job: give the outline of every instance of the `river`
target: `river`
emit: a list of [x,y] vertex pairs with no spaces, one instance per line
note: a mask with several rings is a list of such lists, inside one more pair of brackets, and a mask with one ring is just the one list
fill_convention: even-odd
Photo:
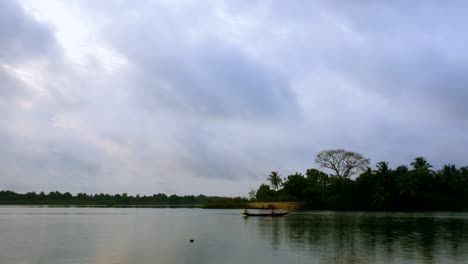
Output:
[[80,208],[28,207],[0,206],[0,263],[10,264],[81,264],[85,263],[102,264],[151,263],[236,263],[445,263],[468,263],[468,213],[381,213],[359,212],[294,212],[282,218],[243,218],[240,210],[148,208]]

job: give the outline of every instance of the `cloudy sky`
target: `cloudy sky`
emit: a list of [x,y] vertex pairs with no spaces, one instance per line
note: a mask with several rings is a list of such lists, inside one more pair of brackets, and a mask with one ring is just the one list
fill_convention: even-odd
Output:
[[468,5],[462,1],[292,1],[170,1],[166,0],[114,1],[1,0],[0,5],[0,189],[19,191],[121,192],[148,194],[161,192],[183,194],[247,195],[248,190],[264,182],[269,171],[278,169],[283,176],[315,166],[314,156],[322,149],[343,148],[362,153],[373,162],[388,161],[392,167],[410,163],[416,156],[424,156],[437,168],[444,164],[468,165],[468,35],[467,22]]

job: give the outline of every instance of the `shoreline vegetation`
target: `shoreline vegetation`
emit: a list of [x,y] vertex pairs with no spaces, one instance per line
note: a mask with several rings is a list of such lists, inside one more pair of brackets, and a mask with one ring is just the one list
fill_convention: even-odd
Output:
[[290,210],[299,209],[299,203],[295,202],[254,202],[250,201],[246,198],[238,197],[233,198],[229,197],[207,196],[202,195],[194,196],[190,195],[186,196],[180,196],[174,195],[168,196],[162,193],[149,196],[130,196],[126,193],[113,195],[105,194],[90,194],[80,193],[73,195],[67,192],[61,193],[57,191],[46,194],[43,191],[38,194],[34,192],[29,192],[24,194],[8,191],[0,191],[0,205],[6,206],[10,205],[13,206],[64,207],[102,207],[125,208],[194,208],[221,209],[240,209],[244,208],[253,209],[286,209]]
[[458,168],[453,164],[444,165],[440,170],[432,170],[433,166],[424,157],[417,157],[410,163],[411,167],[401,165],[393,169],[384,161],[378,162],[374,169],[369,166],[370,161],[361,154],[341,149],[323,150],[316,156],[315,163],[331,172],[330,174],[315,168],[307,169],[305,174],[296,172],[283,178],[278,171],[272,171],[267,178],[269,184],[261,184],[257,190],[250,189],[249,198],[194,195],[178,196],[174,194],[169,196],[163,193],[150,195],[106,194],[92,194],[80,193],[73,195],[68,192],[63,193],[59,192],[40,193],[30,192],[21,194],[6,190],[0,192],[0,205],[58,206],[105,207],[202,208],[224,208],[275,209],[294,210],[298,209],[311,210],[356,211],[468,211],[468,166]]
[[323,150],[315,157],[315,162],[320,169],[327,169],[329,173],[315,168],[307,169],[305,174],[296,172],[283,178],[278,171],[273,171],[267,176],[268,183],[261,184],[257,190],[251,189],[249,193],[250,200],[261,202],[297,202],[299,208],[310,210],[362,211],[468,211],[468,166],[458,168],[452,164],[448,164],[437,170],[433,170],[433,166],[423,157],[416,157],[409,166],[401,165],[395,168],[390,168],[388,162],[382,161],[377,163],[374,169],[369,166],[370,160],[358,153],[340,149]]
[[118,194],[92,194],[80,193],[73,195],[68,192],[62,193],[58,191],[50,192],[47,194],[43,192],[38,193],[34,192],[29,192],[22,194],[7,190],[0,191],[0,205],[17,205],[40,206],[49,206],[64,207],[68,206],[85,207],[128,207],[169,208],[245,208],[249,202],[247,198],[237,197],[222,197],[218,196],[192,195],[179,196],[174,194],[169,196],[163,193],[146,196],[137,195],[133,196],[126,193]]
[[[245,198],[235,198],[223,197],[221,201],[216,201],[204,204],[153,204],[129,203],[125,204],[103,203],[92,202],[86,203],[83,201],[77,201],[76,198],[71,200],[49,200],[37,201],[25,200],[18,197],[22,196],[31,195],[31,193],[24,194],[20,194],[9,191],[0,191],[0,196],[7,194],[16,196],[14,200],[0,200],[0,206],[26,206],[49,207],[96,207],[100,208],[104,207],[117,208],[195,208],[218,209],[241,209],[245,208],[252,209],[272,209],[295,210],[300,209],[300,203],[296,202],[254,202],[244,201]],[[237,199],[234,201],[229,201],[232,199]]]

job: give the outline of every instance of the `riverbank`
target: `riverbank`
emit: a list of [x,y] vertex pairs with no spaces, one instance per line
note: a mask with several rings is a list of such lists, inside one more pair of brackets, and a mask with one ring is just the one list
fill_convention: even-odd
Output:
[[295,210],[300,208],[300,204],[297,202],[250,202],[248,203],[215,203],[207,204],[202,207],[206,208],[219,209],[240,209],[244,208],[253,209],[274,209],[291,210]]
[[252,202],[248,203],[223,203],[197,204],[164,205],[154,205],[149,204],[131,205],[121,205],[117,204],[111,205],[107,204],[66,204],[28,203],[0,203],[0,205],[5,206],[22,206],[45,207],[100,207],[123,208],[195,208],[218,209],[242,209],[246,208],[251,209],[271,209],[294,210],[299,209],[299,203],[295,202]]
[[252,202],[247,204],[248,208],[251,209],[275,209],[294,210],[299,209],[300,207],[298,202]]
[[67,208],[65,207],[88,208],[204,208],[204,205],[198,204],[194,204],[172,205],[123,205],[93,204],[51,204],[29,203],[0,203],[0,206],[8,207],[8,206],[12,207],[16,206],[21,207],[58,207]]
[[34,202],[36,203],[20,202],[0,202],[0,206],[13,206],[36,207],[74,207],[81,208],[79,207],[87,208],[85,207],[94,208],[194,208],[217,209],[242,209],[248,207],[247,203],[219,203],[197,204],[100,204],[68,203],[42,203]]

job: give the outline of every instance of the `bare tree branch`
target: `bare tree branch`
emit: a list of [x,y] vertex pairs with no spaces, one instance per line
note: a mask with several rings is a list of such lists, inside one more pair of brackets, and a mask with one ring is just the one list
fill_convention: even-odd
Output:
[[350,177],[355,174],[359,171],[364,170],[368,165],[370,161],[369,159],[365,158],[361,154],[341,149],[334,149],[330,150],[325,150],[318,153],[314,161],[323,168],[327,168],[335,172],[336,176],[342,179]]

